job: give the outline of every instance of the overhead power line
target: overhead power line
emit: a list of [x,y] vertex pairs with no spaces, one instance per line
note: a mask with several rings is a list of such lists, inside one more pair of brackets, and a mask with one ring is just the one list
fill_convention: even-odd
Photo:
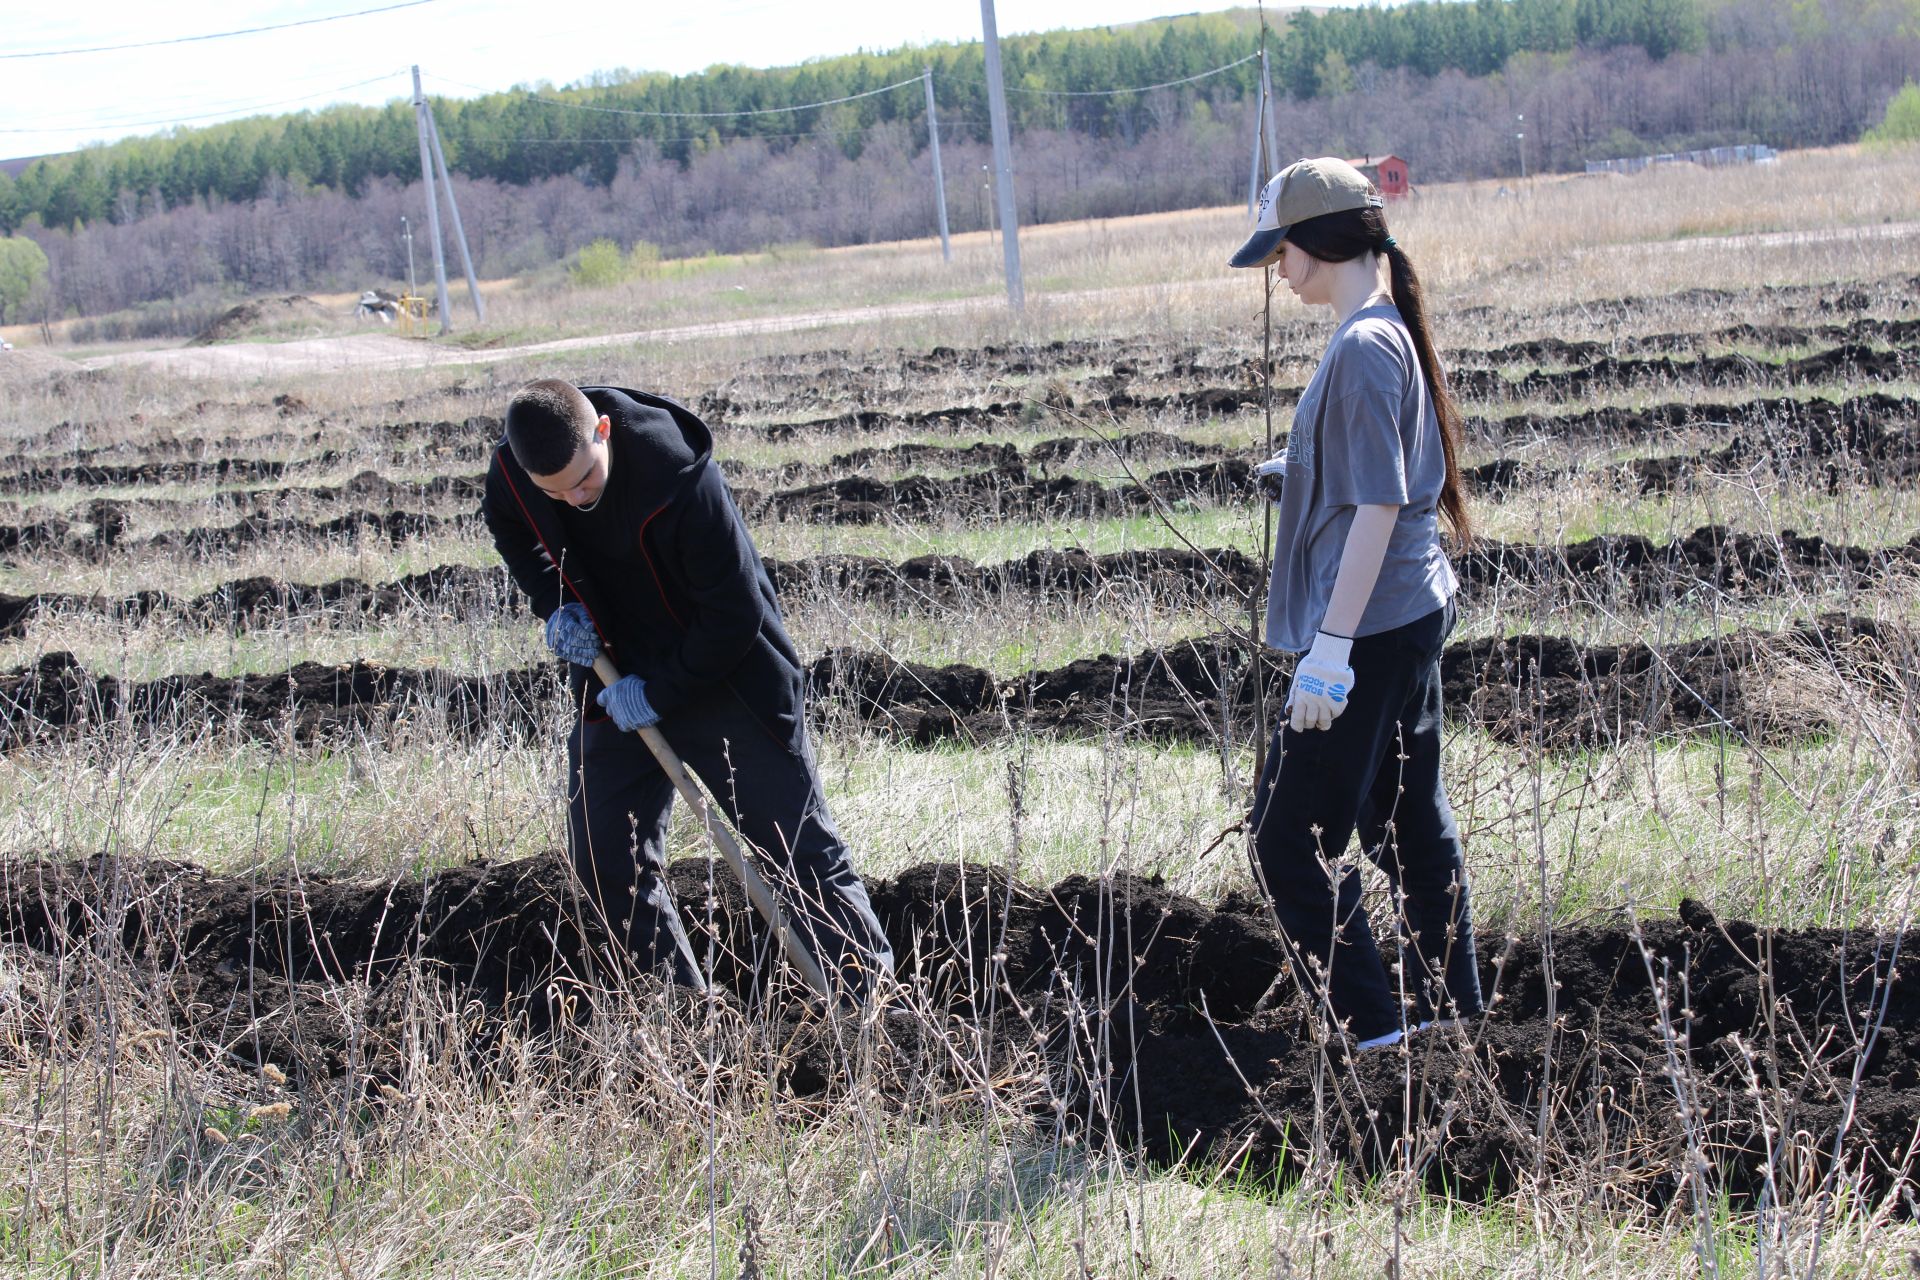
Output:
[[1260,55],[1256,52],[1230,63],[1180,79],[1137,87],[1091,91],[1064,91],[1022,88],[1009,86],[1007,91],[1038,96],[1093,97],[1145,92],[1161,88],[1173,87],[1205,79],[1257,59]]
[[0,54],[0,60],[10,60],[81,55],[216,40],[315,25],[416,7],[437,2],[437,0],[401,0],[401,2],[354,12],[256,27],[195,35],[121,44]]

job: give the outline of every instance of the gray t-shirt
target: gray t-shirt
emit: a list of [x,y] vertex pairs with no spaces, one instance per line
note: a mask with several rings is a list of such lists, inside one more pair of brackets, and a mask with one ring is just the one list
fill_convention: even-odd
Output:
[[1386,302],[1357,311],[1336,330],[1320,363],[1297,404],[1286,452],[1286,472],[1278,511],[1267,615],[1267,642],[1276,649],[1297,653],[1309,648],[1324,619],[1356,506],[1378,504],[1401,507],[1376,585],[1363,614],[1357,636],[1373,635],[1409,623],[1446,604],[1458,583],[1439,537],[1436,505],[1446,474],[1439,426],[1411,337],[1396,307]]

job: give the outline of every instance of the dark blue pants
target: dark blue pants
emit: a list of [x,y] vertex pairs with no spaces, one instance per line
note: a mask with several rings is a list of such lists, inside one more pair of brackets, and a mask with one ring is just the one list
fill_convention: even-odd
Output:
[[[1462,847],[1440,773],[1442,714],[1439,657],[1456,617],[1453,604],[1395,630],[1354,640],[1350,660],[1356,679],[1346,708],[1329,729],[1295,733],[1284,721],[1274,737],[1256,792],[1251,818],[1255,856],[1278,920],[1310,991],[1325,998],[1356,1039],[1369,1039],[1434,1016],[1472,1016],[1482,1011]],[[1395,892],[1397,975],[1384,961],[1362,904],[1360,867],[1348,857],[1349,842],[1357,830],[1362,851],[1387,874]]]
[[[726,690],[679,710],[657,727],[728,818],[782,902],[787,919],[827,972],[855,999],[865,996],[877,973],[892,970],[892,952],[826,805],[812,751],[797,711],[764,719],[749,713],[731,691]],[[569,737],[569,850],[581,886],[641,969],[668,972],[682,985],[704,986],[702,971],[663,881],[666,832],[675,790],[642,738],[604,719],[581,720]]]

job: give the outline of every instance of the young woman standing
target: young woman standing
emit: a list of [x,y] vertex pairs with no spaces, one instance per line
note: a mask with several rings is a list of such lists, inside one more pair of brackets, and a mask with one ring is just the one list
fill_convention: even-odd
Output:
[[[1275,266],[1302,303],[1331,307],[1338,324],[1297,407],[1285,453],[1258,469],[1278,510],[1266,627],[1270,646],[1302,655],[1258,785],[1250,817],[1257,868],[1308,988],[1362,1050],[1383,1047],[1434,1020],[1469,1018],[1482,1012],[1462,847],[1441,777],[1441,651],[1455,623],[1456,579],[1441,541],[1440,520],[1463,542],[1471,534],[1457,465],[1458,417],[1432,342],[1416,271],[1387,228],[1381,196],[1363,174],[1338,158],[1297,161],[1266,184],[1254,233],[1230,261],[1235,268]],[[1360,870],[1346,854],[1356,829],[1362,849],[1390,878],[1405,944],[1399,965],[1384,963],[1362,902]]]

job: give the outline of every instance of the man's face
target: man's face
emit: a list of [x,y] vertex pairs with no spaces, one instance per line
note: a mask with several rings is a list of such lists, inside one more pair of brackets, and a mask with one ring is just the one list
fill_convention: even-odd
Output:
[[601,415],[586,443],[576,451],[569,464],[558,473],[551,475],[530,474],[532,481],[550,499],[580,508],[590,507],[598,501],[607,483],[610,421],[606,415]]

